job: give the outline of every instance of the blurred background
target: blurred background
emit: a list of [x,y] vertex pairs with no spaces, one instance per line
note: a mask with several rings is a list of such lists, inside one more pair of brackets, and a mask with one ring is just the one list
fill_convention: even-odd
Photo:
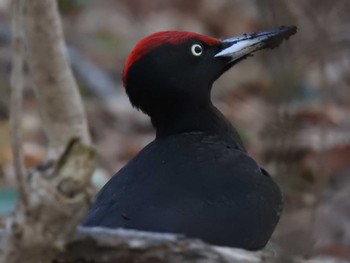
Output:
[[[58,0],[60,7],[71,64],[80,87],[88,117],[92,137],[99,154],[99,167],[93,177],[93,183],[97,190],[118,170],[142,148],[154,138],[154,132],[147,117],[131,107],[121,83],[121,74],[125,58],[139,39],[155,31],[174,29],[197,32],[216,37],[227,37],[282,25],[297,25],[299,29],[297,34],[276,49],[263,51],[237,65],[216,82],[213,89],[213,99],[216,105],[238,129],[249,151],[272,175],[284,191],[285,209],[270,246],[274,250],[281,248],[292,255],[310,256],[317,255],[328,255],[350,260],[350,21],[350,0],[301,0],[297,1],[279,0],[65,0]],[[17,195],[15,188],[9,137],[9,77],[11,66],[9,0],[0,0],[0,216],[6,216],[15,206]],[[25,92],[23,123],[25,160],[28,168],[35,166],[44,159],[46,143],[39,117],[29,75]]]

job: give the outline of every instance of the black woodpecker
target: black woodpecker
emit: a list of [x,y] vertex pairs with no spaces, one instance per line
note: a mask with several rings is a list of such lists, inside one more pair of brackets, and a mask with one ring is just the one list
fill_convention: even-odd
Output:
[[125,228],[147,231],[180,233],[192,237],[199,238],[216,245],[236,247],[252,250],[260,249],[266,245],[279,219],[283,205],[281,191],[269,175],[246,151],[236,130],[211,102],[210,94],[213,82],[234,65],[259,50],[276,47],[285,39],[296,33],[296,26],[282,26],[276,29],[253,33],[249,33],[223,40],[195,33],[178,31],[166,31],[155,33],[141,40],[131,52],[126,61],[123,73],[123,82],[131,103],[149,116],[156,131],[156,138],[114,176],[101,190],[83,222],[83,226],[100,226],[112,228]]

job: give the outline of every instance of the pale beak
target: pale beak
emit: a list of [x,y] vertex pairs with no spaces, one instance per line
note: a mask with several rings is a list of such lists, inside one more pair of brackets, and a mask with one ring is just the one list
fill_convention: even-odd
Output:
[[295,34],[297,30],[297,26],[282,26],[275,29],[252,33],[248,33],[230,38],[228,39],[222,40],[223,45],[223,49],[214,56],[217,57],[226,57],[230,58],[230,63],[237,61],[253,53],[254,52],[262,49],[271,48],[271,49],[279,46],[283,39],[288,39],[290,36]]

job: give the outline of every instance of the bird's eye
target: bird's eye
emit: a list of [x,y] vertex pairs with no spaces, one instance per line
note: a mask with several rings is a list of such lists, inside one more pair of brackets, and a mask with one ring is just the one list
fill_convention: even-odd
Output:
[[192,44],[191,51],[194,56],[198,56],[202,55],[203,51],[203,50],[202,46],[198,44],[194,44],[193,46]]

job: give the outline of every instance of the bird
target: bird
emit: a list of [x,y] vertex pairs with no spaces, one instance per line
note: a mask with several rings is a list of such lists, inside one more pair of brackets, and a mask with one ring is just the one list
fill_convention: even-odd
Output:
[[86,227],[124,228],[145,231],[180,234],[193,238],[197,238],[214,245],[256,250],[263,248],[269,240],[279,220],[283,206],[281,190],[268,173],[248,154],[236,129],[214,105],[211,100],[212,85],[221,75],[239,62],[261,49],[271,49],[279,46],[283,39],[287,39],[297,31],[296,26],[282,26],[277,28],[221,39],[191,32],[172,30],[156,32],[140,40],[132,50],[126,60],[122,76],[123,83],[131,104],[136,108],[149,116],[155,131],[155,138],[108,181],[100,191],[82,223]]

